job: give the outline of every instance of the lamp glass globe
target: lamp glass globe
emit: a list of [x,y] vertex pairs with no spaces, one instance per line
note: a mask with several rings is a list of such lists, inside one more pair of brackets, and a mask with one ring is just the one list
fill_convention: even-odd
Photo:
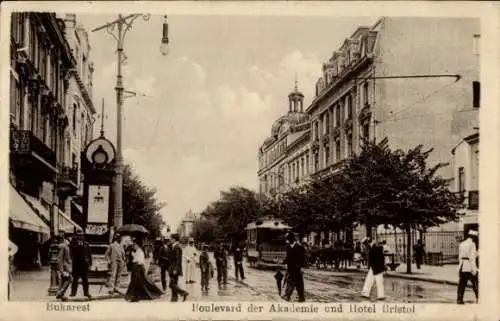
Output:
[[167,42],[160,44],[160,50],[161,54],[165,56],[169,54],[170,50],[170,48],[169,43],[165,43]]

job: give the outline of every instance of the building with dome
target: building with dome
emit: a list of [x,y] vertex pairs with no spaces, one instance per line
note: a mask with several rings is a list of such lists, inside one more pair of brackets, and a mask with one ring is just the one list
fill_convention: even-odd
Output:
[[[480,26],[478,19],[449,18],[383,17],[372,26],[361,26],[344,40],[323,65],[315,87],[316,91],[311,103],[304,109],[302,105],[303,96],[296,90],[289,95],[289,112],[275,121],[271,129],[271,134],[259,149],[259,187],[261,192],[270,195],[281,192],[283,187],[303,182],[306,177],[330,177],[341,171],[347,159],[359,152],[363,139],[380,140],[387,137],[391,148],[406,150],[422,144],[425,149],[434,148],[428,160],[430,166],[439,163],[453,163],[439,170],[439,175],[448,178],[465,177],[466,166],[452,166],[455,161],[450,152],[454,147],[478,127],[478,113],[480,105],[479,59]],[[444,253],[456,253],[456,243],[443,241],[442,235],[460,233],[466,224],[454,222],[430,229],[427,242],[432,243]],[[366,230],[362,228],[340,237],[345,240],[360,239],[365,236]],[[326,231],[321,231],[319,239],[332,239],[338,237]],[[372,232],[380,235],[396,232],[379,227]],[[479,191],[472,190],[474,205]],[[471,224],[478,218],[472,215]]]
[[308,114],[304,112],[303,100],[304,96],[298,89],[296,80],[294,90],[288,95],[289,101],[288,112],[276,120],[272,126],[270,136],[264,140],[263,144],[259,149],[259,169],[258,173],[259,181],[259,191],[269,196],[273,196],[284,191],[289,188],[301,183],[310,173],[310,158],[309,153],[310,131],[310,119]]
[[190,209],[186,214],[179,226],[178,231],[179,237],[182,239],[187,238],[192,236],[193,230],[194,222],[198,219],[196,214]]

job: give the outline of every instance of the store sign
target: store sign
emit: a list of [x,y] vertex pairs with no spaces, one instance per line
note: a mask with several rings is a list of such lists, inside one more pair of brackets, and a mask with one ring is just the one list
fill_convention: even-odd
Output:
[[110,196],[110,190],[109,186],[89,185],[88,202],[88,217],[87,221],[93,223],[108,223],[108,216]]
[[88,235],[101,235],[105,234],[108,230],[107,224],[88,224],[85,232]]

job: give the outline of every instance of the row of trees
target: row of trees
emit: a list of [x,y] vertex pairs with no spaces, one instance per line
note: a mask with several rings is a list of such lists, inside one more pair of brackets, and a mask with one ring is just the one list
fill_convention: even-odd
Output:
[[[242,187],[234,187],[222,193],[220,199],[210,204],[201,214],[201,219],[195,224],[194,235],[201,241],[208,242],[228,236],[241,236],[246,225],[257,217],[268,215],[280,217],[300,234],[329,230],[353,228],[363,224],[369,233],[372,226],[385,225],[405,231],[407,235],[407,253],[411,253],[411,229],[422,229],[457,220],[464,201],[462,196],[449,190],[450,180],[439,176],[438,171],[448,164],[441,163],[428,167],[427,160],[433,149],[425,151],[421,145],[407,151],[390,149],[387,138],[378,143],[365,141],[359,154],[347,160],[342,170],[332,177],[324,178],[313,178],[305,184],[288,190],[273,197],[266,197]],[[411,273],[411,256],[407,256],[408,273]]]
[[123,173],[123,224],[138,224],[144,226],[150,233],[149,235],[153,240],[160,236],[161,230],[165,223],[160,213],[161,209],[165,206],[165,203],[159,201],[156,196],[156,189],[149,187],[143,183],[141,179],[134,171],[130,165],[125,165]]

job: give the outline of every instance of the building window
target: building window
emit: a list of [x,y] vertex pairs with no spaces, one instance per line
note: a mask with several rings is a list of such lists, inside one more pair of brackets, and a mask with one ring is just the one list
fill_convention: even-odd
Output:
[[337,140],[335,144],[336,145],[335,150],[336,148],[336,160],[337,162],[341,160],[341,147],[340,140]]
[[346,100],[347,115],[347,119],[352,119],[353,110],[352,101],[352,96],[349,94],[348,93]]
[[73,111],[72,122],[72,126],[74,134],[76,134],[76,119],[77,109],[77,105],[75,104],[73,104]]
[[302,157],[301,160],[301,175],[304,176],[305,174],[305,166],[304,157]]
[[362,135],[364,139],[369,139],[369,123],[365,123],[367,124],[362,125]]
[[465,172],[464,167],[459,167],[458,172],[458,191],[461,197],[463,197],[465,192]]
[[317,152],[314,156],[314,170],[317,171],[318,171],[319,167],[319,155]]
[[327,145],[326,145],[324,150],[325,156],[325,166],[328,166],[330,162],[330,157],[329,159],[330,153],[330,147]]
[[472,86],[473,84],[473,107],[475,108],[479,108],[480,106],[480,82],[478,81],[473,81]]
[[480,53],[480,36],[479,34],[475,34],[474,36],[473,34],[473,54],[475,55],[479,55]]
[[340,119],[341,117],[340,106],[338,103],[336,107],[335,106],[336,118],[336,126],[340,126]]
[[328,110],[325,114],[325,123],[324,121],[325,127],[325,134],[328,135],[330,131],[330,115]]
[[318,140],[319,138],[319,126],[317,120],[314,124],[314,131],[315,139]]
[[369,104],[369,86],[368,82],[365,82],[363,85],[363,102],[365,106]]
[[348,157],[352,157],[353,155],[353,136],[354,135],[351,134],[347,135],[347,153]]
[[309,156],[307,153],[306,158],[306,173],[309,174]]

